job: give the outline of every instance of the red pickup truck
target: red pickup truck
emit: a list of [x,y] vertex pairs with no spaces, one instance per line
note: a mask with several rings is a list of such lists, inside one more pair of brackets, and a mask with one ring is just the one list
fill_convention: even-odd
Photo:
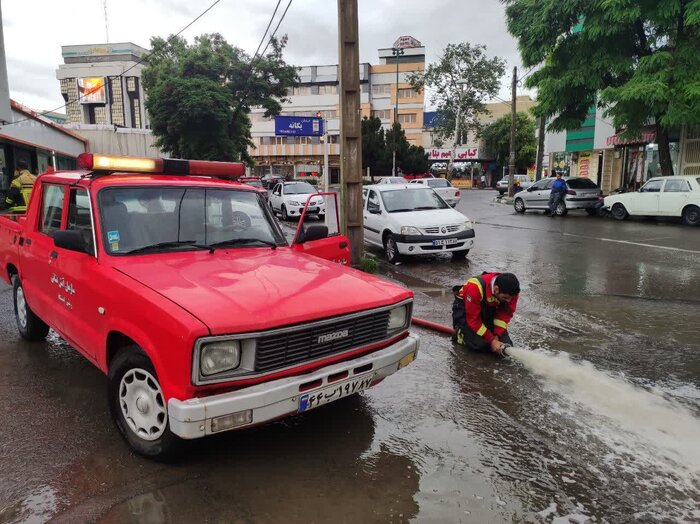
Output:
[[193,439],[228,430],[244,428],[303,412],[371,387],[414,360],[420,344],[410,331],[413,295],[411,291],[346,266],[349,256],[348,240],[317,220],[306,225],[304,216],[290,245],[260,192],[235,180],[244,170],[243,164],[165,159],[143,159],[84,154],[79,158],[80,170],[41,175],[36,182],[26,215],[0,215],[0,269],[4,280],[13,286],[17,328],[24,339],[42,340],[51,328],[108,376],[108,402],[116,426],[136,453],[160,459],[177,453],[184,439]]

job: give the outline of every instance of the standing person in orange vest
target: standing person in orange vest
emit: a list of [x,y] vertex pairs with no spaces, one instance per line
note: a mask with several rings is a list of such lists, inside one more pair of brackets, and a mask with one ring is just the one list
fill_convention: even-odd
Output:
[[513,344],[508,332],[508,325],[515,312],[520,291],[520,285],[516,276],[511,273],[484,273],[480,276],[471,278],[462,286],[454,286],[455,298],[453,305],[453,325],[455,332],[453,339],[456,343],[466,347],[471,350],[483,352],[490,351],[502,356],[506,347]]

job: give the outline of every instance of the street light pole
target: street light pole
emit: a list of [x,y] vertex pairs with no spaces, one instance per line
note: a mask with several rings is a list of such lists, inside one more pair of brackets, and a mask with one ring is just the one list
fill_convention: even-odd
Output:
[[[404,49],[392,48],[392,54],[395,58],[396,62],[396,95],[394,117],[393,121],[394,125],[397,124],[398,120],[399,92],[399,56],[404,55]],[[397,142],[396,131],[394,128],[393,137],[392,170],[393,176],[397,176],[396,156]]]

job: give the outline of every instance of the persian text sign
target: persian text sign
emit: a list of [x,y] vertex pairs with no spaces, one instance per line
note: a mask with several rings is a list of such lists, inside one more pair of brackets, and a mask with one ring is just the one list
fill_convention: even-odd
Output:
[[[457,148],[455,152],[455,161],[464,161],[479,159],[479,148]],[[445,160],[449,161],[452,157],[453,149],[444,149],[432,148],[427,151],[430,160]]]
[[323,122],[322,118],[310,117],[280,116],[275,116],[275,135],[300,136],[323,136]]

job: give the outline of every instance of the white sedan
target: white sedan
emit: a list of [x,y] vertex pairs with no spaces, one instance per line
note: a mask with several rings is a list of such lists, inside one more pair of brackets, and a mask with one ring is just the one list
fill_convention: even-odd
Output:
[[616,219],[623,220],[629,216],[657,216],[680,217],[686,225],[700,226],[700,176],[672,176],[652,178],[636,192],[618,194],[605,197],[603,206]]
[[366,243],[383,248],[388,259],[392,263],[398,261],[402,256],[444,253],[451,253],[454,259],[464,259],[474,244],[475,233],[472,222],[461,213],[453,209],[432,189],[419,184],[399,185],[387,184],[366,186],[363,190],[364,200],[364,237]]
[[451,207],[455,207],[461,198],[461,193],[459,189],[453,187],[448,180],[441,178],[425,178],[423,179],[416,179],[411,181],[411,184],[417,184],[429,187],[436,191]]
[[[315,187],[306,182],[298,181],[292,181],[290,182],[280,182],[274,188],[270,196],[269,201],[270,206],[275,214],[280,214],[283,221],[287,221],[291,217],[299,217],[303,210],[310,195],[317,194],[318,192]],[[310,201],[307,213],[316,214],[320,217],[325,217],[325,203],[322,196],[318,196]]]

